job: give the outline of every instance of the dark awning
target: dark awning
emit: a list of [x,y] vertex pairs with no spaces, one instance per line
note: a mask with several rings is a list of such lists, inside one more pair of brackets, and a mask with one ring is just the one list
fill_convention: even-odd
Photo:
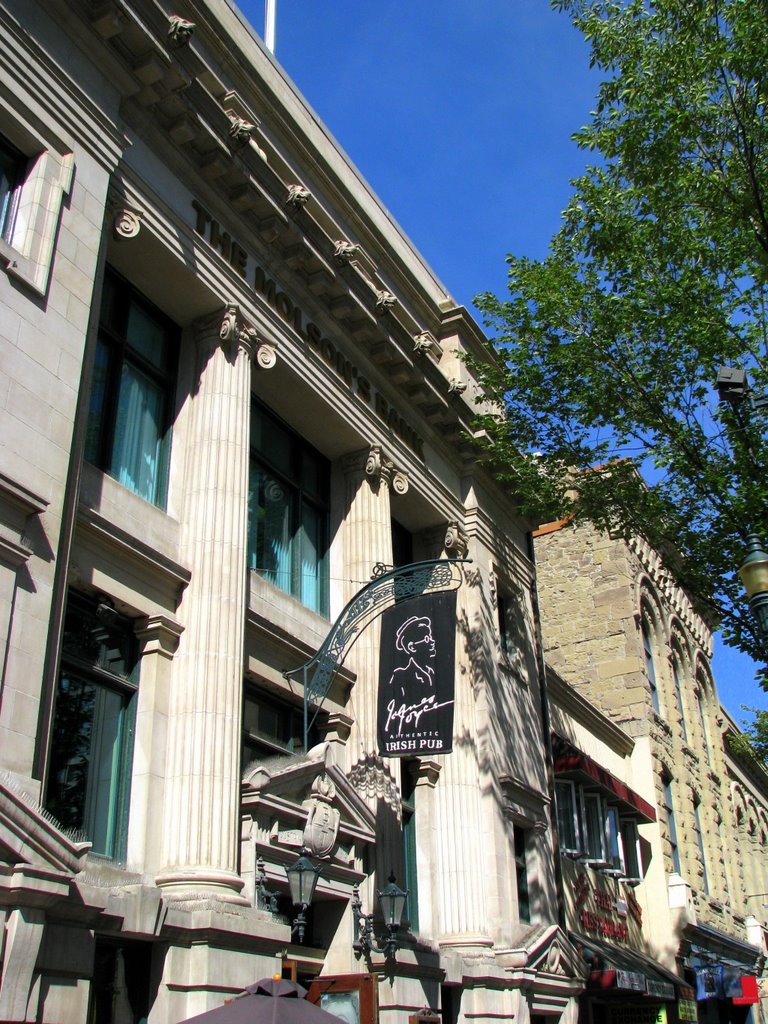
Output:
[[573,932],[569,934],[576,947],[581,949],[582,954],[591,968],[588,980],[588,988],[628,993],[633,992],[640,996],[663,1001],[674,1001],[677,997],[678,989],[686,984],[684,980],[644,953],[634,949],[614,946]]
[[656,812],[654,807],[606,769],[601,766],[588,755],[580,751],[567,741],[558,736],[553,736],[554,770],[557,776],[579,777],[599,786],[618,802],[625,813],[629,813],[646,823],[656,821]]

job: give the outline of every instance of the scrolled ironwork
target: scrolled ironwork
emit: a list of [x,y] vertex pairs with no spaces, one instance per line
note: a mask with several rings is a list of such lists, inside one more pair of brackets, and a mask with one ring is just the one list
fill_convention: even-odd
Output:
[[[302,667],[284,672],[286,679],[302,672],[304,691],[304,749],[307,750],[309,729],[314,722],[336,674],[340,668],[349,649],[362,631],[388,604],[435,591],[458,589],[463,579],[461,565],[471,561],[467,559],[433,559],[391,569],[380,563],[375,564],[372,579],[345,606],[317,652]],[[315,705],[315,713],[309,722],[308,709],[310,704]]]

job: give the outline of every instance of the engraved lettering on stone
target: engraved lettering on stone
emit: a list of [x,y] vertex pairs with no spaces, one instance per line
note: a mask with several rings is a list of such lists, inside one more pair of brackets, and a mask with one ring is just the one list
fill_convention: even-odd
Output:
[[196,24],[178,15],[171,15],[169,17],[168,44],[174,47],[180,47],[188,43],[195,29]]
[[116,240],[126,240],[134,238],[140,233],[142,214],[138,211],[127,208],[116,210],[113,220],[113,233]]
[[288,185],[288,193],[287,204],[297,208],[301,208],[305,206],[311,197],[311,192],[302,185],[298,183]]
[[376,292],[376,315],[382,315],[394,307],[397,301],[395,296],[390,292],[386,290],[381,290]]

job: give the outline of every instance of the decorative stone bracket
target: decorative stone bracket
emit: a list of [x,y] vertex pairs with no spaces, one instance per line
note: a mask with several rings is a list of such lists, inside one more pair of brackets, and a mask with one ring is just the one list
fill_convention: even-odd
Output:
[[397,469],[392,461],[384,454],[381,445],[372,445],[366,461],[365,471],[366,475],[377,483],[385,482],[394,493],[402,495],[408,492],[409,484],[407,472]]
[[222,342],[231,346],[237,345],[245,349],[256,366],[261,369],[267,370],[273,368],[276,364],[276,343],[261,340],[255,328],[244,320],[240,315],[239,306],[233,302],[226,306],[219,330],[219,336]]

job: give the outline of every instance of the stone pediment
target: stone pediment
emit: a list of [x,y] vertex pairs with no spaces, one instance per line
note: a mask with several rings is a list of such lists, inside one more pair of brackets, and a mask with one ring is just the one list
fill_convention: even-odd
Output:
[[520,943],[514,948],[499,951],[497,959],[525,994],[533,1014],[563,1014],[571,1000],[583,990],[585,982],[585,964],[564,931],[556,925],[534,925],[522,935]]
[[0,871],[9,875],[12,868],[16,872],[72,876],[82,869],[90,843],[75,840],[65,834],[55,821],[16,786],[8,776],[0,775]]
[[335,764],[331,744],[324,743],[313,748],[305,755],[274,760],[249,766],[244,773],[241,798],[242,814],[258,821],[262,829],[269,829],[273,843],[291,846],[309,846],[317,856],[328,856],[336,843],[347,845],[374,843],[375,834],[375,815],[355,790],[340,767]]

